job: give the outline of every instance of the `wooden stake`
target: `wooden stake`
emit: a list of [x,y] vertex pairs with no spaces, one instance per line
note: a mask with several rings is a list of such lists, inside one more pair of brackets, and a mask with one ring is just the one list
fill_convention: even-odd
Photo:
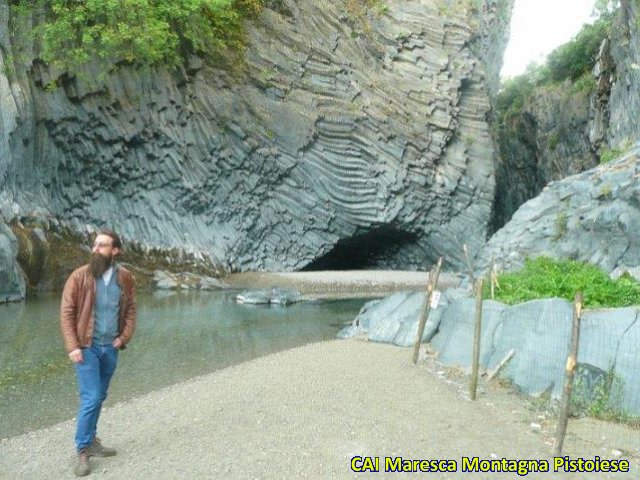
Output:
[[473,348],[472,371],[470,385],[470,398],[475,401],[476,397],[479,371],[479,363],[481,340],[482,301],[482,295],[483,279],[478,279],[475,285],[476,302],[475,305],[475,318],[474,341]]
[[468,253],[468,249],[466,244],[463,244],[463,250],[465,258],[465,262],[467,266],[469,273],[469,277],[472,287],[475,288],[476,284],[476,283],[470,259]]
[[416,364],[418,358],[420,345],[428,317],[430,312],[431,304],[431,300],[433,292],[437,287],[438,279],[443,259],[444,258],[440,257],[434,270],[430,271],[429,279],[425,296],[425,300],[422,307],[417,336],[415,341],[412,359],[413,364]]
[[493,257],[491,258],[490,267],[490,281],[491,299],[494,300],[495,296],[495,285],[497,281],[496,272],[495,270],[496,268]]
[[500,362],[493,371],[491,371],[488,375],[488,380],[492,380],[504,367],[511,359],[514,355],[516,350],[512,349],[511,349]]
[[583,294],[577,291],[574,301],[574,312],[570,348],[565,370],[566,375],[561,402],[560,410],[554,447],[554,456],[561,456],[562,450],[567,428],[569,410],[569,406],[575,372],[577,364],[581,315],[583,302]]

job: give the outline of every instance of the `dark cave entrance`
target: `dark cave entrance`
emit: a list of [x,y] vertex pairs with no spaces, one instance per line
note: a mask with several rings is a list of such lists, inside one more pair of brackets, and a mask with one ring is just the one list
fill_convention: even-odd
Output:
[[384,226],[368,232],[338,241],[332,250],[312,262],[300,271],[335,270],[355,270],[359,269],[392,268],[394,261],[393,256],[405,245],[413,243],[418,239],[415,234],[399,231],[391,227]]

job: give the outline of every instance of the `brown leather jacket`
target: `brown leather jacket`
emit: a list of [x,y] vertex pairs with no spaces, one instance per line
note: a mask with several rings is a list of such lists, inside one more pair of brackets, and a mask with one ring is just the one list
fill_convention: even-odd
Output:
[[[96,282],[89,269],[89,264],[75,270],[68,279],[63,290],[60,311],[60,325],[65,348],[68,353],[76,349],[91,346],[94,324],[93,308],[94,310]],[[135,329],[136,321],[135,282],[132,274],[123,267],[117,266],[117,281],[121,288],[118,325],[118,336],[122,342],[122,349],[129,342]]]

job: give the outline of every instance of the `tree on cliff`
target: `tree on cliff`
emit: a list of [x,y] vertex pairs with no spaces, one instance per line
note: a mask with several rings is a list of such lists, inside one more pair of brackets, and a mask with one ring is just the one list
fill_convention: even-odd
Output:
[[239,48],[242,44],[244,19],[260,12],[262,0],[89,0],[85,1],[63,0],[20,0],[12,5],[13,16],[29,15],[33,18],[43,18],[33,32],[42,49],[41,56],[46,62],[63,69],[72,71],[92,58],[97,58],[110,62],[126,61],[132,63],[177,65],[180,61],[184,52],[193,52],[207,54],[227,48]]

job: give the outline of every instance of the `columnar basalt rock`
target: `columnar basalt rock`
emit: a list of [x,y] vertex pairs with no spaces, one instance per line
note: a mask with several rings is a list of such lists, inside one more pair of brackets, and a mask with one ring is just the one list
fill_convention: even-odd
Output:
[[608,147],[628,147],[634,144],[640,136],[640,122],[638,122],[638,112],[640,108],[640,28],[639,24],[640,12],[640,5],[632,0],[620,0],[621,7],[612,30],[611,47],[611,56],[614,64],[609,71],[610,88],[608,138]]
[[[210,260],[222,270],[295,270],[316,265],[338,268],[347,257],[351,267],[427,268],[440,254],[446,257],[450,268],[461,265],[462,243],[480,246],[485,240],[494,191],[493,146],[488,124],[491,91],[495,91],[512,2],[487,0],[475,10],[465,2],[441,3],[418,0],[390,3],[384,14],[351,15],[342,2],[286,2],[285,14],[266,9],[251,28],[243,63],[227,69],[193,56],[179,71],[149,70],[123,65],[105,74],[103,65],[88,66],[82,76],[71,77],[53,71],[36,58],[28,57],[26,73],[0,74],[0,99],[3,103],[0,139],[2,186],[18,210],[17,217],[39,211],[77,230],[111,225],[127,238],[149,248],[178,248]],[[26,48],[7,32],[0,39],[0,61],[7,65],[7,51]],[[7,13],[7,1],[0,0],[0,8]]]

